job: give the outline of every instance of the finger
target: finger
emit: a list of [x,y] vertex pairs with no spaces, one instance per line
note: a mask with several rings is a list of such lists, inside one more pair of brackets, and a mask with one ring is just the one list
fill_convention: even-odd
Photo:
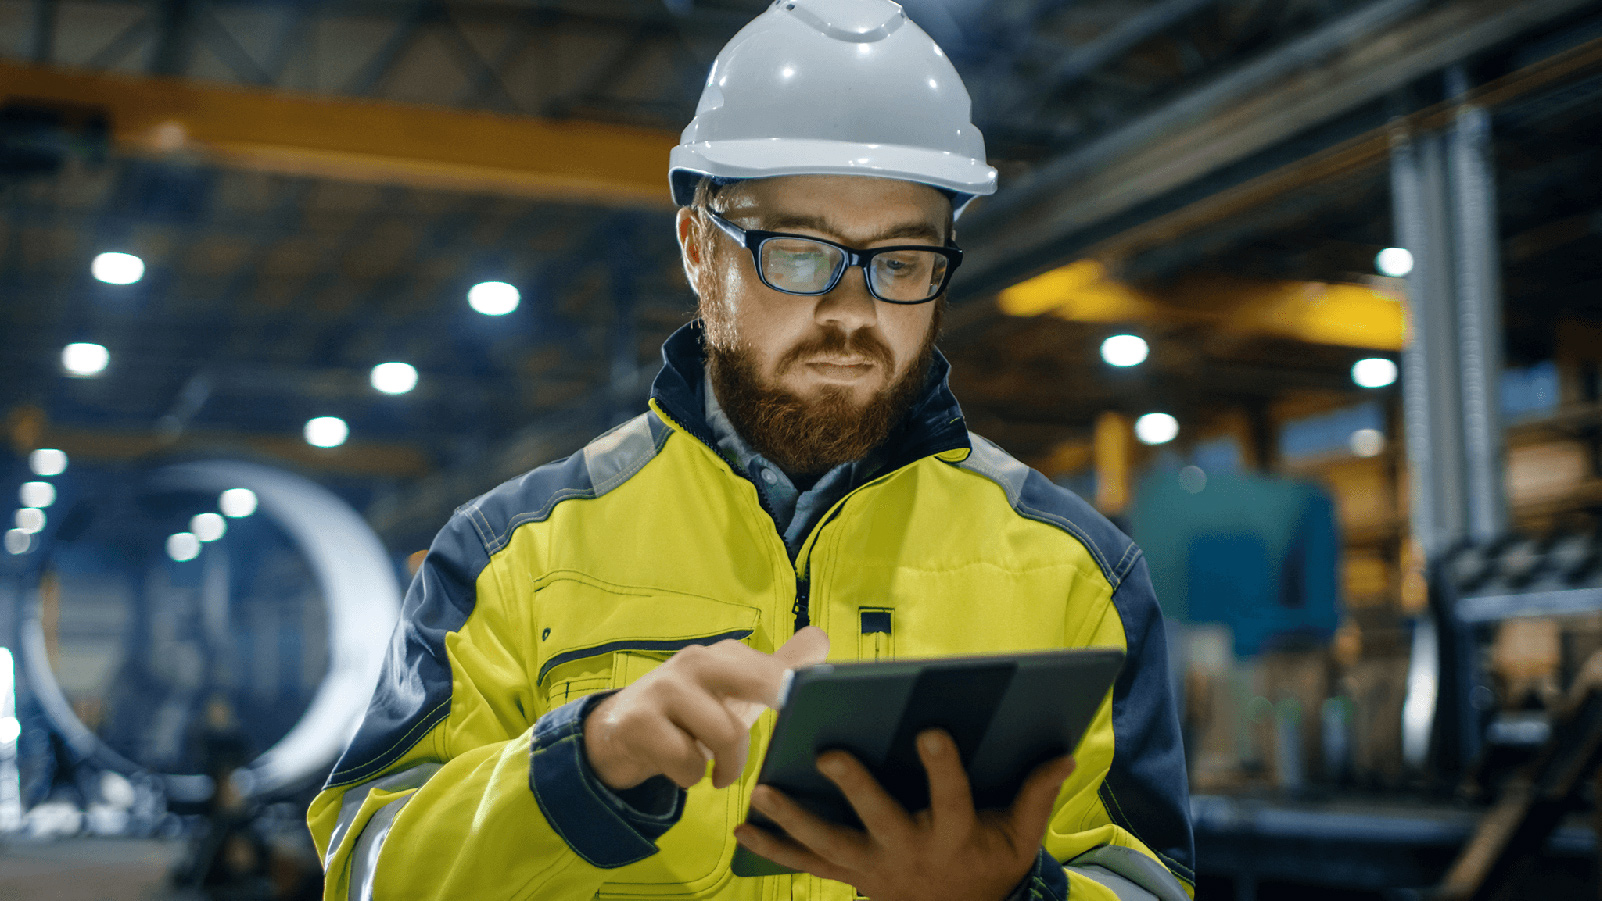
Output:
[[726,640],[711,646],[691,646],[680,651],[669,661],[718,698],[759,703],[768,706],[774,706],[787,668],[774,657],[733,640]]
[[1044,762],[1032,772],[1015,798],[1009,813],[1013,834],[1020,848],[1032,849],[1039,846],[1047,828],[1063,783],[1076,768],[1073,757],[1065,756]]
[[949,828],[952,834],[965,837],[971,829],[976,818],[970,783],[954,741],[944,730],[930,729],[918,735],[918,753],[926,772],[929,788],[931,817],[944,833]]
[[749,750],[749,730],[723,703],[693,686],[682,683],[664,684],[668,697],[665,713],[671,722],[687,734],[714,763],[713,781],[716,788],[722,788],[737,780],[744,768]]
[[770,787],[759,785],[753,792],[751,802],[753,807],[767,816],[797,844],[833,865],[855,871],[861,870],[867,853],[862,832],[827,822],[801,807],[781,793]]
[[666,718],[653,718],[644,722],[639,728],[630,730],[623,738],[627,753],[635,759],[645,761],[650,768],[665,775],[682,788],[688,789],[705,777],[707,758],[698,747],[693,737]]
[[747,824],[742,824],[733,830],[737,841],[754,853],[782,866],[838,882],[849,882],[851,874],[791,840],[781,838],[764,829]]
[[788,669],[793,669],[825,662],[829,649],[829,640],[826,632],[817,626],[807,626],[798,631],[772,656]]
[[851,754],[841,751],[831,751],[819,756],[818,769],[839,788],[862,821],[870,837],[879,845],[902,846],[911,838],[913,824],[910,816],[903,806],[888,793],[865,767]]

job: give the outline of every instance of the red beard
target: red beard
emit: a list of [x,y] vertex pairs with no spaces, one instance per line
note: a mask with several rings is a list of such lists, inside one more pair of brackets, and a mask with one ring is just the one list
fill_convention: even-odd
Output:
[[[861,406],[853,401],[847,388],[827,387],[812,399],[804,399],[778,387],[764,383],[748,350],[737,340],[728,348],[709,340],[706,345],[708,375],[719,402],[734,428],[756,451],[782,468],[792,478],[807,479],[821,474],[841,464],[860,460],[883,443],[924,387],[945,305],[941,298],[919,354],[904,375]],[[778,362],[779,373],[798,361],[821,354],[867,356],[890,370],[894,358],[889,348],[869,332],[858,332],[849,337],[839,330],[826,331],[818,340],[793,348]]]

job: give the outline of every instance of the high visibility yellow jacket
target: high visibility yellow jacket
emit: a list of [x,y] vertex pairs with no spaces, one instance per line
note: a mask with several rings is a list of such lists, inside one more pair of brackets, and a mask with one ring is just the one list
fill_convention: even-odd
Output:
[[649,410],[568,458],[534,470],[461,507],[438,535],[409,591],[377,689],[361,726],[308,813],[309,825],[326,868],[326,899],[450,899],[716,898],[720,901],[851,901],[852,888],[810,876],[733,877],[729,864],[774,714],[758,720],[745,779],[720,791],[704,780],[660,814],[642,811],[597,788],[582,751],[582,698],[628,685],[679,649],[732,637],[771,653],[795,632],[798,606],[831,637],[830,659],[910,657],[1087,646],[1125,648],[1128,661],[1077,753],[1077,767],[1060,794],[1033,880],[1033,891],[1060,899],[1183,898],[1194,893],[1186,779],[1158,609],[1139,549],[1085,503],[966,429],[939,359],[930,386],[886,445],[881,473],[834,504],[792,560],[752,485],[717,453],[703,415],[701,333],[692,325],[669,339]]

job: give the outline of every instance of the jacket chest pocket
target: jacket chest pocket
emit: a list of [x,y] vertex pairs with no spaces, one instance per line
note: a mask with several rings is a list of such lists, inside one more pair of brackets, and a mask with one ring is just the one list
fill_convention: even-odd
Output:
[[748,606],[680,592],[616,584],[581,573],[563,571],[549,574],[535,584],[536,651],[529,663],[531,679],[541,703],[540,714],[597,691],[624,687],[685,646],[748,638],[756,628],[760,611]]
[[[750,638],[758,626],[760,612],[752,607],[683,593],[613,584],[583,574],[555,572],[537,584],[535,618],[539,635],[532,676],[543,706],[542,713],[587,694],[629,686],[687,646]],[[731,831],[743,816],[744,796],[738,784],[722,791],[713,789],[708,779],[690,789],[681,821],[658,841],[659,853],[637,863],[610,872],[598,896],[618,898],[671,897],[706,897],[728,888],[730,862],[735,845]]]

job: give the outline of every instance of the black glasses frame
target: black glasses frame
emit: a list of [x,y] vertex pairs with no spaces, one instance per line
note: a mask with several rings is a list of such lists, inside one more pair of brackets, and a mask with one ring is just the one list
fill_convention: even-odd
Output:
[[[751,253],[755,271],[764,285],[782,293],[799,296],[821,296],[835,290],[848,268],[858,266],[863,267],[865,283],[870,294],[879,301],[899,305],[917,305],[935,300],[943,294],[963,257],[963,251],[952,243],[942,246],[924,244],[887,246],[865,250],[854,248],[825,239],[807,235],[743,228],[709,209],[704,209],[713,223]],[[778,238],[810,240],[842,250],[843,260],[836,268],[826,286],[817,291],[803,292],[781,288],[768,281],[761,260],[761,248],[766,242]],[[911,301],[890,299],[880,295],[874,287],[869,266],[875,257],[884,253],[907,250],[930,251],[946,256],[947,264],[940,286],[924,299]]]

